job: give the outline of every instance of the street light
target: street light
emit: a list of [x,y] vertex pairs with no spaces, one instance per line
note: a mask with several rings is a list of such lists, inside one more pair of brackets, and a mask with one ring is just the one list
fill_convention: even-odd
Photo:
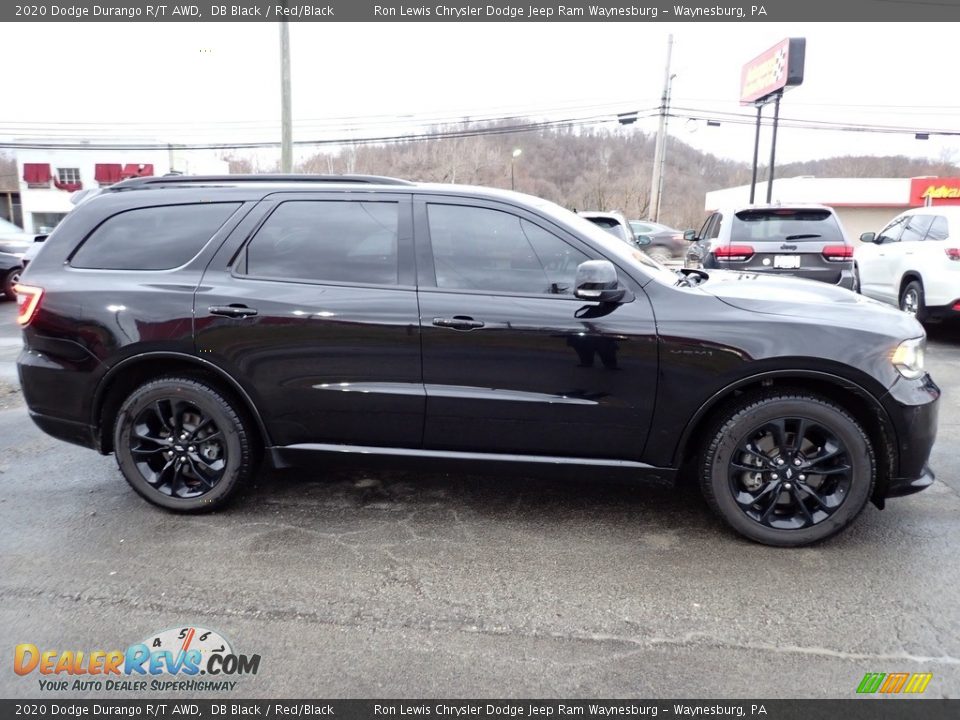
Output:
[[514,167],[514,163],[515,159],[519,157],[522,153],[522,149],[516,148],[512,151],[511,160],[511,190],[515,190]]

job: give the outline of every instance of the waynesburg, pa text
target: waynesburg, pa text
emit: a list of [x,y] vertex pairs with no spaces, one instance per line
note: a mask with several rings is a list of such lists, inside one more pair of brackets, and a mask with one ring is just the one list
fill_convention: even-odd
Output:
[[654,19],[662,15],[688,19],[705,18],[735,18],[742,19],[748,16],[761,17],[768,15],[764,5],[738,6],[690,6],[684,5],[662,6],[639,6],[635,5],[611,7],[598,5],[572,6],[563,5],[546,7],[534,5],[520,6],[487,6],[405,5],[396,6],[374,5],[373,12],[375,17],[393,18],[404,17],[439,18],[459,20],[473,18],[508,19],[584,18],[613,19],[647,18]]

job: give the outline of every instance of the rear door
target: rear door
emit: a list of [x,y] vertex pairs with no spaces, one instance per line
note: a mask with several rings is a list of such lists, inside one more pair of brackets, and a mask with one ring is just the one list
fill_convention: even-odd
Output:
[[427,409],[424,448],[437,450],[638,460],[642,455],[651,419],[657,384],[657,338],[652,308],[643,290],[621,275],[632,291],[632,301],[608,306],[578,300],[572,293],[578,263],[602,256],[550,223],[522,209],[476,199],[418,197],[416,205],[418,272]]
[[410,195],[402,193],[279,193],[261,203],[256,220],[231,236],[209,265],[195,298],[196,352],[233,375],[252,395],[275,445],[322,443],[408,447],[420,447],[425,400],[421,374],[419,321],[415,287]]
[[840,281],[842,268],[852,264],[852,251],[835,216],[828,209],[762,208],[743,210],[733,214],[729,240],[730,258],[733,262],[730,266],[740,270],[788,275],[835,284]]

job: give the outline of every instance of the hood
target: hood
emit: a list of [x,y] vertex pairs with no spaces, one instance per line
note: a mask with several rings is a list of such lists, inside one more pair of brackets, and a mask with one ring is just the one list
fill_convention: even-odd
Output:
[[868,324],[903,338],[918,337],[924,334],[922,326],[913,318],[896,308],[842,288],[813,280],[734,271],[710,270],[708,281],[696,287],[729,305],[750,312],[820,320],[834,324],[848,324],[861,328]]

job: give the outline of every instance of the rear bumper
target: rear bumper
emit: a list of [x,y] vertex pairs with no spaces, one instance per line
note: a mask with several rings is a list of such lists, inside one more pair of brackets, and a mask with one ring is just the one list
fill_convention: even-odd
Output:
[[928,305],[925,307],[927,318],[933,320],[941,320],[960,319],[960,298],[957,299],[945,305],[933,306]]
[[98,449],[96,430],[92,426],[85,424],[41,414],[30,409],[29,413],[32,420],[42,431],[55,438],[70,443],[92,449]]

